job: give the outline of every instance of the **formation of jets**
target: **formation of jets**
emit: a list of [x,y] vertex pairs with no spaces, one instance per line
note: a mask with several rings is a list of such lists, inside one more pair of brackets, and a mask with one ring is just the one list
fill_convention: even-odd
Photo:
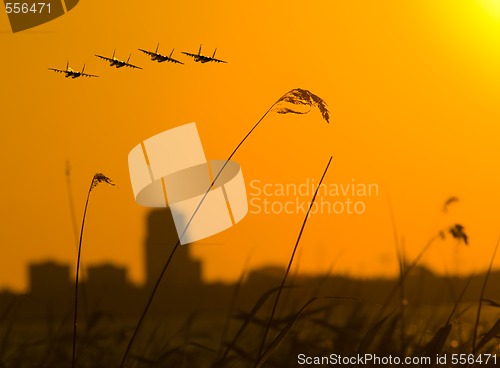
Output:
[[65,69],[49,68],[49,70],[52,70],[59,73],[64,73],[66,78],[72,78],[74,79],[80,77],[99,77],[96,75],[84,73],[85,67],[85,65],[83,65],[82,71],[76,71],[70,68],[69,65],[69,61],[68,61]]
[[[173,48],[169,56],[158,53],[159,46],[159,42],[155,51],[151,51],[139,48],[138,50],[151,57],[151,61],[160,63],[165,62],[171,62],[175,64],[184,64],[184,63],[172,57],[174,50]],[[111,67],[119,68],[126,67],[134,69],[142,69],[142,67],[130,63],[131,53],[126,62],[115,57],[116,49],[115,49],[111,57],[95,54],[95,56],[108,62]],[[219,63],[227,63],[227,61],[215,58],[217,47],[212,56],[208,56],[201,54],[202,48],[201,44],[198,53],[196,54],[185,52],[181,53],[193,58],[195,62],[206,63],[210,62]],[[69,62],[68,62],[65,70],[61,69],[51,68],[48,69],[60,73],[65,73],[66,78],[70,78],[74,79],[82,76],[87,77],[99,77],[96,75],[84,73],[85,65],[83,67],[81,72],[75,71],[69,67]]]

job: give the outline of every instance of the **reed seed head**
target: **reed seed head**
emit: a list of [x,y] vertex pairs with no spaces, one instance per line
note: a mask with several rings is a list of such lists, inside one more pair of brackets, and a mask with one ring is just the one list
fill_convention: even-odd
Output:
[[104,182],[110,185],[115,186],[115,185],[111,179],[105,175],[101,173],[96,173],[93,178],[92,184],[90,190],[92,190],[96,187],[102,182]]
[[275,110],[278,114],[286,114],[290,113],[297,114],[304,114],[308,113],[311,109],[304,111],[298,110],[297,107],[301,106],[305,106],[310,108],[317,107],[321,113],[324,120],[328,123],[330,116],[326,102],[322,99],[316,95],[307,90],[297,88],[290,91],[283,96],[278,100],[276,104],[277,106]]

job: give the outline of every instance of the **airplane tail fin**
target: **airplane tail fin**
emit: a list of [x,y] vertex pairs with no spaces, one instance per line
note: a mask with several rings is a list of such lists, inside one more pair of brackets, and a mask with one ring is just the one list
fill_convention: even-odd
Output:
[[68,59],[66,67],[66,71],[70,70],[69,69],[69,61]]
[[201,55],[202,45],[200,44],[198,55]]
[[127,60],[127,62],[128,64],[131,57],[131,54],[130,54]]
[[169,57],[171,57],[175,49],[172,49],[171,53],[170,53]]
[[159,46],[159,42],[157,45],[157,47],[155,53],[158,53]]
[[85,65],[84,63],[81,73],[83,74],[85,69]]
[[212,58],[215,58],[216,53],[217,49],[217,47],[214,51]]
[[112,56],[113,59],[115,56],[115,54],[116,50],[115,48]]

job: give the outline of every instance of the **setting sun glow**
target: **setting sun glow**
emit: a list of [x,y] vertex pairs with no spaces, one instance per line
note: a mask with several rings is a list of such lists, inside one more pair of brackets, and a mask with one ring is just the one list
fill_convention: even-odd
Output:
[[480,1],[487,12],[497,19],[499,22],[500,20],[500,1],[498,0],[480,0]]

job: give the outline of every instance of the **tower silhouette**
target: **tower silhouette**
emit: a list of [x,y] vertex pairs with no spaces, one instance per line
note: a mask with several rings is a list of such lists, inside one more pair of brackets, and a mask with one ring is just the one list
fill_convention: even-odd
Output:
[[[156,282],[167,260],[179,238],[178,237],[170,209],[155,209],[150,212],[147,218],[147,237],[145,243],[146,277],[146,287],[151,288]],[[166,272],[163,284],[168,287],[181,288],[196,288],[200,287],[202,283],[201,272],[201,262],[192,258],[190,254],[190,245],[180,245],[176,251],[176,253]]]

